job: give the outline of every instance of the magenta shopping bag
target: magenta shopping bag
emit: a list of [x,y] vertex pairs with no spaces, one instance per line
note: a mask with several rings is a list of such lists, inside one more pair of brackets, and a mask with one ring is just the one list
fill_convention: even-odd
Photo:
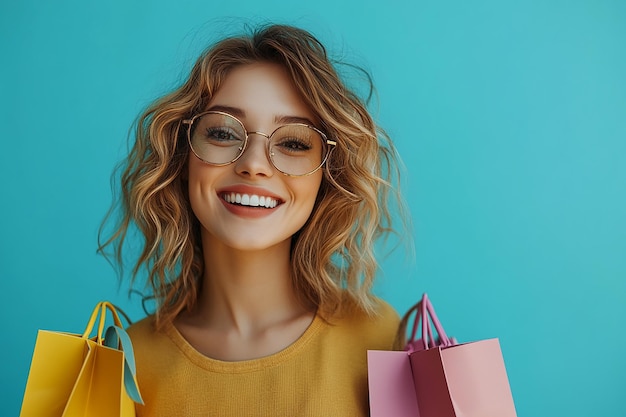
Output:
[[[414,324],[404,352],[378,351],[368,351],[368,361],[370,402],[370,417],[517,417],[498,339],[493,339],[457,345],[455,340],[447,337],[425,293],[423,297],[403,318],[400,334],[404,336],[411,313],[415,312]],[[421,322],[421,338],[416,338],[417,329]],[[435,339],[432,325],[438,334]]]

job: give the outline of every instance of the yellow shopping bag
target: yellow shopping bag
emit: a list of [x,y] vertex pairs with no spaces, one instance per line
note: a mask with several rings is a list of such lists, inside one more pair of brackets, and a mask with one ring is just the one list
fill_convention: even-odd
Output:
[[[134,402],[143,403],[136,384],[134,356],[130,339],[124,330],[114,306],[108,302],[100,302],[96,306],[82,335],[40,330],[38,333],[22,405],[20,417],[126,417],[135,416]],[[107,310],[112,313],[114,325],[104,330]],[[89,337],[99,316],[96,338]]]

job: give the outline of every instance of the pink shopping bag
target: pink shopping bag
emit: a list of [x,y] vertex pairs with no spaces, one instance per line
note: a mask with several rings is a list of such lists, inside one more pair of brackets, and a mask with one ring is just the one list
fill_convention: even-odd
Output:
[[[517,417],[498,339],[459,344],[447,336],[436,316],[431,303],[425,295],[403,318],[400,334],[404,336],[410,315],[416,313],[411,335],[404,352],[368,351],[368,362],[371,417]],[[416,332],[421,321],[422,337],[416,339]],[[432,321],[438,337],[433,337]]]

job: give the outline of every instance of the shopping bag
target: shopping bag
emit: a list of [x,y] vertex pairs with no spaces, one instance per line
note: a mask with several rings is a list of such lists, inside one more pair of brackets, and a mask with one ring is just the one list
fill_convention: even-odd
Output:
[[[403,317],[398,335],[404,337],[410,314],[416,312],[410,339],[405,344],[405,352],[373,351],[368,352],[368,362],[371,417],[517,417],[498,339],[459,344],[447,336],[428,298],[425,293],[420,301]],[[421,338],[415,337],[419,324],[421,324]],[[434,338],[433,325],[438,335]]]
[[[394,345],[402,351],[389,351],[371,350],[367,352],[368,374],[368,385],[371,417],[415,417],[419,415],[416,392],[412,374],[409,353],[418,350],[422,350],[426,348],[421,338],[416,338],[422,312],[421,302],[412,307],[402,318]],[[413,314],[415,314],[411,335],[407,342],[406,338],[407,326]],[[434,347],[439,340],[434,338],[430,327],[425,327],[425,331],[430,331],[430,337],[426,340]],[[444,342],[448,341],[447,337]]]
[[411,371],[410,358],[406,351],[392,351],[368,350],[367,355],[370,417],[419,417],[415,388]]
[[[20,417],[128,417],[135,416],[134,402],[143,403],[136,384],[134,356],[130,339],[123,328],[115,307],[110,302],[99,302],[95,308],[82,335],[41,330],[38,333],[24,395]],[[113,324],[104,331],[107,309],[113,315]],[[97,321],[97,335],[93,338],[89,338]]]

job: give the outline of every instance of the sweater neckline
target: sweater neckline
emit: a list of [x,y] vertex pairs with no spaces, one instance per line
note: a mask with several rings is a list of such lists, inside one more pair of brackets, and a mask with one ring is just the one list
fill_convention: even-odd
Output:
[[184,355],[194,364],[206,370],[223,373],[238,373],[253,372],[275,366],[288,360],[302,351],[311,342],[324,326],[324,321],[317,313],[312,321],[302,335],[290,345],[282,350],[271,355],[255,359],[239,361],[225,361],[212,358],[201,353],[192,346],[182,335],[172,323],[167,324],[164,330],[165,333]]

